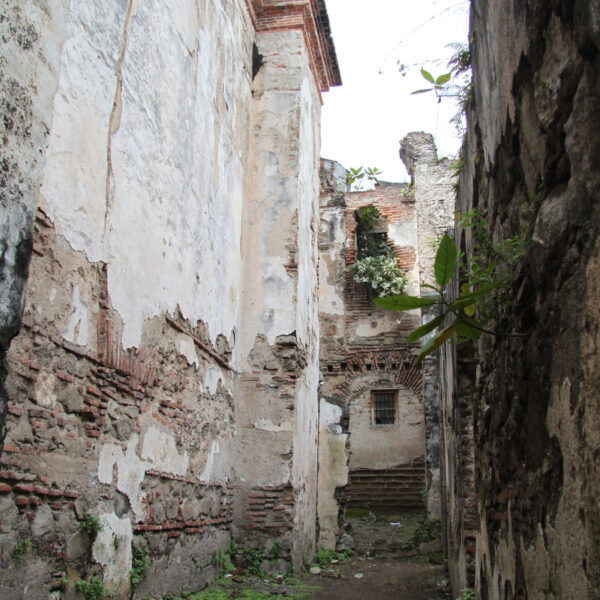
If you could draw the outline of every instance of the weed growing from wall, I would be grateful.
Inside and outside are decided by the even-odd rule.
[[[278,539],[274,541],[273,545],[272,545],[268,555],[270,560],[278,560],[281,556],[282,548],[280,540],[278,540]]]
[[[262,575],[261,565],[263,558],[263,551],[258,548],[251,548],[253,547],[245,549],[242,555],[242,559],[243,565],[249,575]]]
[[[524,229],[518,235],[506,238],[498,242],[493,242],[488,233],[488,225],[481,213],[474,209],[464,214],[457,222],[464,228],[470,228],[473,236],[475,251],[472,257],[468,258],[463,251],[459,253],[459,267],[461,279],[468,281],[472,289],[476,289],[497,282],[498,286],[488,294],[482,297],[478,305],[478,318],[483,323],[499,318],[503,312],[507,312],[513,304],[513,297],[511,287],[515,274],[519,272],[519,265],[522,259],[528,252],[530,244],[530,233]]]
[[[473,99],[473,89],[471,69],[471,56],[468,44],[458,42],[447,45],[456,51],[447,64],[447,72],[436,76],[422,67],[420,71],[422,77],[427,83],[427,87],[413,91],[412,95],[433,92],[438,102],[441,102],[443,97],[452,97],[456,99],[459,109],[450,121],[455,127],[461,137],[464,133],[466,128],[465,115],[466,109]]]
[[[102,529],[102,525],[100,519],[96,516],[90,513],[85,508],[82,520],[80,524],[80,529],[86,533],[92,542],[94,542],[98,534]]]
[[[231,538],[229,550],[229,554],[231,558],[231,560],[235,562],[237,558],[238,552],[238,545],[233,538],[232,540]]]
[[[212,558],[212,563],[216,572],[217,576],[221,576],[231,572],[234,567],[230,559],[230,555],[218,549],[213,551]]]
[[[132,557],[132,566],[130,572],[130,583],[133,588],[137,587],[150,567],[150,562],[148,549],[145,544],[141,544],[138,546],[133,548]]]
[[[35,550],[35,545],[30,539],[26,539],[20,541],[16,543],[12,553],[13,558],[19,561],[23,559],[27,553],[33,553]]]
[[[75,589],[87,600],[107,600],[109,597],[108,593],[101,578],[96,576],[94,576],[87,580],[79,579],[75,584]]]

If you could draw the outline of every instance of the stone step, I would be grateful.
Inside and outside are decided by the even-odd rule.
[[[407,465],[403,465],[391,469],[373,470],[362,469],[350,472],[349,485],[346,493],[348,506],[357,507],[363,507],[367,505],[375,508],[398,509],[424,509],[422,491],[425,486],[425,465],[421,462],[414,462]]]

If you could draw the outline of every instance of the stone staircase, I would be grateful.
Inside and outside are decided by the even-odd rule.
[[[347,507],[368,507],[379,512],[390,512],[408,510],[425,510],[422,494],[425,485],[425,466],[424,461],[416,461],[412,463],[384,470],[373,470],[363,469],[350,472],[349,485],[347,489]]]

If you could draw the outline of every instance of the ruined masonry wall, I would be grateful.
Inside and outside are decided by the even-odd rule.
[[[319,484],[319,502],[320,546],[333,549],[341,534],[339,512],[343,510],[347,495],[375,505],[380,497],[384,502],[416,502],[415,506],[422,506],[420,493],[424,480],[424,420],[421,390],[421,371],[412,365],[417,348],[406,344],[406,334],[417,326],[418,315],[402,315],[379,309],[373,304],[373,295],[368,285],[357,285],[348,269],[356,260],[356,222],[354,213],[360,207],[374,205],[387,221],[389,242],[409,280],[409,291],[415,292],[419,276],[417,257],[417,221],[412,190],[408,185],[380,182],[373,191],[345,192],[345,169],[333,161],[321,160],[321,220],[319,240],[320,261],[319,300],[321,331],[320,359],[322,378],[321,401],[325,411],[321,418],[321,434]],[[385,490],[371,486],[364,498],[362,479],[355,493],[353,485],[354,477],[367,472],[374,476],[393,471],[400,486],[406,485],[405,473],[395,472],[417,464],[416,493],[411,489],[405,498],[383,498]],[[398,389],[398,412],[395,425],[377,426],[372,423],[371,389]],[[342,440],[346,446],[344,466],[339,456]],[[331,464],[330,472],[321,472],[324,464]],[[331,504],[332,491],[338,503]],[[346,483],[350,470],[349,489]]]
[[[600,123],[600,15],[597,2],[582,0],[567,3],[486,1],[473,0],[471,12],[471,45],[475,103],[468,115],[469,126],[464,153],[464,170],[460,178],[460,211],[476,207],[490,224],[488,233],[494,241],[523,233],[529,246],[513,276],[511,306],[492,328],[527,334],[520,337],[482,337],[476,349],[477,371],[471,368],[473,356],[457,357],[457,369],[447,368],[445,392],[454,415],[459,401],[469,400],[464,421],[447,421],[448,473],[460,473],[460,454],[461,437],[473,431],[476,495],[476,543],[467,546],[474,572],[465,560],[451,571],[454,597],[466,582],[475,587],[479,597],[487,599],[538,598],[600,599],[600,490],[599,377],[600,219],[598,197],[600,169],[597,134]],[[448,532],[450,544],[460,545],[472,523],[451,523]],[[456,233],[470,254],[474,253],[470,230]],[[452,402],[453,390],[469,392]],[[457,494],[454,501],[465,504],[470,500]]]
[[[249,201],[243,224],[243,252],[246,263],[243,286],[243,316],[239,350],[244,358],[236,402],[238,434],[235,468],[240,494],[236,497],[235,515],[236,537],[246,545],[264,545],[268,539],[279,539],[285,553],[291,553],[295,566],[300,566],[304,556],[314,552],[316,506],[318,387],[317,241],[318,195],[318,161],[320,137],[320,101],[303,35],[301,31],[273,32],[265,31],[258,34],[257,45],[264,62],[253,83],[251,163],[248,187]]]
[[[417,222],[419,286],[422,294],[430,291],[422,285],[435,285],[434,266],[437,241],[450,229],[454,221],[456,176],[449,159],[438,159],[433,136],[423,132],[414,132],[408,134],[401,142],[401,156],[411,176],[411,183],[414,188],[415,209]],[[441,480],[441,448],[442,444],[439,381],[439,357],[437,352],[425,358],[423,362],[423,394],[426,428],[427,500],[427,512],[430,519],[442,518]],[[436,308],[421,310],[421,322],[425,323],[436,316]],[[431,335],[423,337],[423,344],[428,341]]]
[[[3,58],[0,68],[0,99],[3,115],[0,125],[2,144],[0,187],[0,278],[0,288],[0,445],[4,440],[7,399],[4,387],[6,372],[5,354],[13,337],[18,333],[24,301],[24,293],[31,253],[33,220],[45,157],[44,151],[51,125],[53,100],[57,85],[60,55],[65,36],[66,16],[60,2],[48,2],[44,10],[35,2],[28,0],[8,0],[3,3],[0,27],[0,52]]]
[[[106,587],[117,597],[128,596],[132,546],[145,539],[153,565],[135,595],[198,588],[214,576],[212,552],[228,547],[233,516],[230,449],[235,430],[233,408],[235,347],[241,286],[241,224],[247,165],[254,30],[243,0],[169,3],[156,0],[142,3],[47,3],[45,12],[32,2],[5,9],[17,35],[2,47],[6,57],[29,78],[22,94],[28,120],[22,154],[13,154],[15,169],[27,170],[21,204],[13,203],[24,219],[33,214],[37,189],[42,183],[33,232],[33,252],[21,331],[8,352],[8,429],[0,470],[0,597],[46,599],[67,575],[72,582],[103,570]],[[78,529],[86,509],[99,517],[104,529],[93,545]],[[32,539],[37,552],[18,562],[11,555],[19,540]],[[25,66],[31,31],[32,57]],[[44,127],[50,132],[45,151]]]

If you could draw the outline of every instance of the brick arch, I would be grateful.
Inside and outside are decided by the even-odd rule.
[[[416,393],[418,397],[422,398],[422,367],[414,365],[414,356],[409,346],[388,349],[370,350],[360,350],[346,356],[344,360],[327,362],[324,366],[325,375],[330,374],[339,376],[340,372],[345,374],[344,379],[333,389],[332,400],[341,405],[351,401],[356,394],[353,385],[359,375],[377,375],[383,381],[409,389]]]

